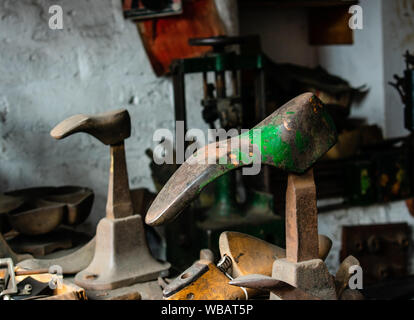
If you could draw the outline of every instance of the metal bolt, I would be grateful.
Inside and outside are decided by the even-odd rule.
[[[223,255],[223,256],[219,262],[218,261],[217,266],[223,273],[227,273],[227,272],[232,266],[232,261],[230,257],[226,255]]]

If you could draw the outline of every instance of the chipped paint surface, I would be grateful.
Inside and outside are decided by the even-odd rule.
[[[204,187],[218,177],[235,168],[247,165],[240,161],[254,150],[259,150],[261,158],[258,174],[262,165],[271,165],[283,170],[300,174],[306,171],[337,142],[337,132],[324,122],[322,106],[317,106],[319,112],[313,113],[314,107],[309,99],[318,99],[311,93],[304,93],[287,102],[248,132],[244,132],[239,136],[223,141],[212,143],[204,148],[199,154],[203,154],[202,162],[197,161],[194,155],[181,165],[164,186],[152,203],[145,218],[146,223],[153,226],[169,222],[182,212],[197,196]],[[300,129],[309,141],[301,153],[295,145],[295,132]],[[290,122],[292,130],[287,130],[284,126],[284,122]],[[234,141],[240,140],[240,144],[235,148]],[[285,116],[288,111],[294,111],[293,115]]]
[[[282,163],[289,170],[295,169],[292,157],[291,146],[287,142],[283,141],[282,136],[282,130],[281,126],[267,125],[269,126],[260,127],[261,131],[261,142],[260,149],[262,156],[262,161],[271,162],[276,166],[280,166]],[[258,140],[253,136],[252,139],[252,143]],[[253,131],[253,135],[255,134],[255,131]]]

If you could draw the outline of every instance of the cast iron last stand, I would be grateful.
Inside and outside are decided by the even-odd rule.
[[[311,93],[306,93],[291,100],[260,123],[255,128],[261,131],[261,142],[259,147],[262,164],[272,165],[289,172],[286,196],[286,258],[275,258],[273,265],[272,277],[261,275],[243,277],[233,280],[230,284],[255,289],[270,290],[272,299],[325,299],[329,300],[341,298],[342,291],[347,282],[343,271],[335,278],[331,276],[325,264],[319,255],[319,246],[317,220],[316,193],[312,165],[330,149],[337,142],[337,133],[332,120],[325,110],[321,101]],[[232,149],[227,146],[231,145],[228,140],[225,145],[220,142],[215,144],[216,154],[211,154],[202,149],[191,157],[220,158],[238,159],[230,165],[221,165],[213,161],[204,161],[208,164],[198,164],[190,157],[175,173],[160,192],[147,213],[146,222],[151,225],[158,225],[172,220],[198,195],[205,186],[227,172],[246,165],[238,156],[243,149]],[[254,134],[251,130],[247,135],[238,137],[242,145],[247,143],[250,149],[255,142],[250,138]],[[240,262],[230,257],[229,265],[236,265]],[[253,273],[260,272],[258,266]],[[342,270],[346,270],[346,262]]]
[[[75,280],[76,284],[86,289],[93,290],[110,290],[156,279],[170,268],[169,262],[158,262],[151,255],[147,244],[141,215],[134,214],[129,187],[124,145],[124,140],[130,136],[131,128],[130,117],[127,110],[117,110],[93,116],[83,115],[76,115],[61,122],[51,132],[52,138],[61,139],[78,132],[84,132],[90,134],[106,145],[110,145],[110,156],[111,160],[106,211],[106,217],[101,219],[97,227],[95,251],[93,259],[87,268],[77,273]]]
[[[243,150],[250,150],[253,156],[254,150],[259,150],[262,168],[267,164],[295,174],[302,174],[308,169],[336,143],[337,137],[335,125],[319,99],[311,93],[305,93],[291,100],[257,125],[251,130],[233,138],[208,145],[198,150],[182,164],[162,189],[152,204],[145,218],[146,223],[150,225],[159,225],[172,220],[192,201],[197,197],[205,186],[229,171],[249,165],[250,155],[243,155]],[[231,139],[238,139],[239,149],[232,149]],[[257,134],[260,130],[260,141],[253,139]],[[220,164],[220,159],[228,159],[227,164]],[[208,152],[208,150],[216,150],[216,152]],[[204,158],[204,162],[199,160]]]

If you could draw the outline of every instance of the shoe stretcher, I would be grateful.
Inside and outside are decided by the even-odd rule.
[[[317,229],[316,189],[314,182],[312,166],[320,158],[337,142],[337,134],[333,121],[318,98],[309,92],[291,100],[253,128],[261,131],[261,144],[260,148],[262,164],[275,166],[289,173],[287,193],[286,216],[286,254],[279,257],[270,255],[270,260],[273,264],[272,277],[282,274],[278,281],[296,289],[296,298],[300,299],[306,296],[324,299],[336,299],[337,295],[333,278],[319,255],[319,240]],[[231,143],[229,138],[226,143],[218,142],[212,149],[218,151],[214,154],[206,152],[211,146],[197,151],[173,175],[155,199],[147,214],[145,220],[148,225],[159,225],[173,220],[200,192],[208,184],[229,171],[247,165],[235,154],[240,154],[240,150],[232,150],[228,147]],[[247,298],[246,289],[235,292],[226,281],[226,268],[223,269],[223,262],[217,266],[211,261],[201,260],[193,264],[193,270],[188,270],[164,288],[164,299],[234,299]],[[235,264],[235,270],[239,269],[240,257],[229,256],[221,252],[225,267]],[[263,267],[261,251],[253,249],[260,255],[246,272],[256,273]],[[240,139],[241,145],[247,144],[250,150],[254,149],[251,132],[232,139]],[[218,159],[223,158],[233,159],[230,165],[220,165]],[[204,157],[207,164],[197,163],[197,157]],[[197,292],[187,292],[189,288],[197,289]],[[317,270],[318,274],[312,274],[312,268]],[[216,285],[219,277],[221,285]],[[263,268],[270,274],[267,266]],[[252,249],[246,256],[251,256]],[[295,293],[288,297],[295,298]],[[245,275],[236,273],[237,277]],[[215,276],[210,277],[208,271]],[[257,287],[251,289],[267,289]]]

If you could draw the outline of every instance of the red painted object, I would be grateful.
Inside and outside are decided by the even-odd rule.
[[[155,73],[159,76],[164,75],[170,71],[169,68],[174,59],[188,58],[201,56],[212,49],[209,47],[190,46],[188,43],[189,38],[208,37],[221,35],[225,35],[225,28],[218,13],[214,0],[194,0],[183,2],[183,14],[181,15],[139,22],[137,24],[139,32]]]

